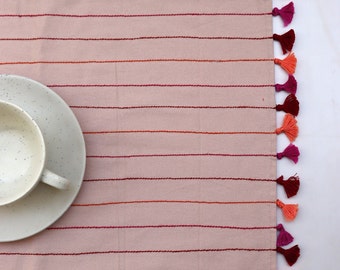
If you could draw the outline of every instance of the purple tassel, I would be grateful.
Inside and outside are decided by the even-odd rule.
[[[293,18],[294,12],[294,4],[295,3],[291,2],[290,3],[280,9],[279,9],[275,7],[272,11],[272,15],[275,16],[280,16],[283,21],[284,25],[285,26],[289,25],[291,22]]]
[[[285,230],[282,224],[278,224],[277,227],[278,232],[279,230],[279,234],[277,238],[277,246],[279,246],[279,247],[287,245],[293,242],[294,239],[292,235]]]
[[[281,91],[285,91],[287,92],[295,95],[297,90],[297,82],[294,76],[293,75],[289,75],[287,82],[283,84],[275,84],[275,89],[277,92]]]
[[[293,144],[289,144],[283,152],[279,153],[277,153],[277,157],[279,160],[285,157],[292,160],[295,164],[296,163],[298,162],[298,158],[300,154],[298,147],[297,147]]]

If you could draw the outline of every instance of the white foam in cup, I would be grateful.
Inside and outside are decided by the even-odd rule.
[[[17,106],[8,102],[0,101],[0,206],[12,203],[23,197],[33,190],[40,181],[45,183],[58,189],[66,189],[69,185],[69,180],[55,174],[45,168],[46,152],[44,140],[43,136],[36,122],[23,110]]]

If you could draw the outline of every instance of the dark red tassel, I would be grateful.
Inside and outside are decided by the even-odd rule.
[[[297,82],[293,75],[289,75],[287,82],[283,84],[275,84],[275,89],[277,92],[281,91],[285,91],[287,92],[295,95],[296,94],[297,86]]]
[[[279,247],[287,245],[293,242],[294,238],[293,237],[290,233],[285,230],[282,224],[278,224],[277,227],[278,232],[279,230],[279,234],[277,238],[277,246]]]
[[[284,249],[281,247],[277,247],[277,249],[276,249],[278,253],[282,254],[285,258],[287,262],[290,266],[294,265],[298,259],[300,255],[300,249],[298,245],[296,245],[288,249]]]
[[[293,29],[290,30],[284,34],[280,35],[276,34],[273,35],[273,39],[279,42],[281,46],[283,54],[286,54],[289,50],[289,53],[292,49],[295,41],[295,33]]]
[[[296,163],[298,162],[298,158],[300,154],[298,147],[297,147],[293,144],[289,144],[283,152],[279,153],[277,153],[277,157],[279,160],[285,157],[292,160],[295,164]]]
[[[276,110],[279,111],[283,111],[287,113],[289,113],[295,116],[297,116],[299,112],[299,102],[294,94],[291,94],[287,96],[283,104],[282,105],[280,104],[276,105]]]
[[[291,22],[292,21],[295,10],[294,11],[294,6],[293,2],[290,2],[290,3],[280,9],[279,9],[275,7],[272,11],[272,15],[275,16],[280,16],[283,21],[284,25],[285,26],[289,25]]]
[[[275,181],[280,185],[282,185],[286,193],[288,198],[292,197],[296,195],[299,189],[300,185],[299,177],[297,176],[292,176],[290,177],[286,180],[284,180],[283,176],[281,176]]]

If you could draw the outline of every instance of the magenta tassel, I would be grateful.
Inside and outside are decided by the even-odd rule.
[[[278,224],[277,227],[278,232],[279,230],[279,234],[277,238],[277,246],[279,246],[279,247],[287,245],[293,242],[294,238],[293,237],[290,233],[285,230],[282,224]]]
[[[289,144],[283,152],[279,153],[277,153],[277,157],[279,160],[285,157],[292,160],[295,164],[296,163],[298,162],[298,158],[300,154],[298,147],[297,147],[293,144]]]
[[[284,25],[285,26],[289,25],[291,22],[293,18],[294,12],[294,4],[295,3],[291,2],[290,3],[280,9],[279,9],[275,7],[272,11],[272,15],[275,16],[280,16],[283,21]]]
[[[294,76],[293,75],[289,75],[287,82],[283,84],[275,84],[275,89],[277,92],[281,91],[285,91],[287,92],[295,95],[297,90],[297,82]]]

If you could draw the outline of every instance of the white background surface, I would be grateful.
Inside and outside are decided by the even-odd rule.
[[[298,203],[300,207],[298,217],[292,222],[288,223],[282,220],[282,214],[278,210],[278,222],[283,222],[286,229],[295,237],[295,241],[288,247],[297,244],[301,247],[301,255],[297,263],[291,267],[284,261],[283,256],[278,255],[278,270],[294,269],[305,270],[340,270],[340,127],[340,0],[294,0],[295,14],[293,21],[289,26],[285,28],[279,18],[273,18],[274,24],[274,33],[282,34],[292,28],[296,34],[296,41],[293,48],[298,60],[295,76],[298,82],[297,98],[300,102],[300,113],[297,118],[301,133],[295,143],[299,148],[301,153],[299,163],[295,165],[287,160],[278,161],[278,176],[282,174],[287,178],[297,172],[300,177],[301,184],[299,193],[291,199],[287,199],[280,186],[278,190],[278,196],[284,203]],[[284,136],[278,136],[278,151],[282,151],[289,143]],[[277,67],[276,82],[284,83],[288,76]],[[273,0],[273,6],[281,7],[287,4],[290,0]],[[282,58],[282,52],[278,44],[275,44],[275,57]],[[277,97],[277,103],[281,103],[287,94],[280,93]],[[278,113],[278,124],[281,123],[284,114]]]

